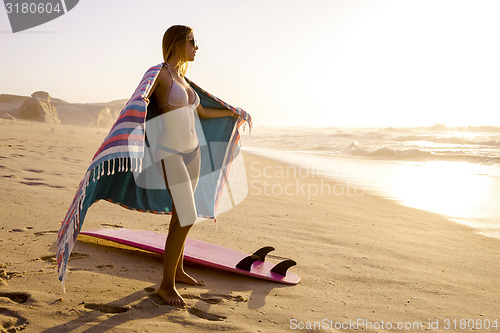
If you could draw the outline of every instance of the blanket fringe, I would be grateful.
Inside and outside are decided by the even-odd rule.
[[[93,182],[100,179],[100,177],[106,175],[108,176],[113,175],[117,172],[142,172],[143,160],[141,157],[136,158],[128,157],[118,157],[111,159],[107,160],[95,166],[94,169],[87,171],[87,181],[86,186],[91,178]]]

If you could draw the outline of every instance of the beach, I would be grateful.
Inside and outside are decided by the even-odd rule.
[[[162,275],[162,257],[80,235],[72,252],[65,294],[57,277],[55,259],[57,231],[93,155],[106,135],[108,130],[16,120],[0,119],[0,195],[1,209],[0,308],[1,332],[16,328],[31,332],[190,332],[223,331],[251,332],[334,331],[388,332],[397,331],[415,332],[422,331],[440,332],[461,331],[495,331],[493,325],[500,325],[500,293],[498,288],[500,240],[475,233],[472,228],[452,222],[441,215],[409,207],[365,191],[352,191],[341,181],[302,172],[296,167],[246,152],[243,156],[247,175],[248,195],[242,203],[218,216],[216,224],[211,220],[198,222],[188,236],[249,253],[268,244],[276,248],[268,257],[273,264],[289,257],[298,263],[290,270],[302,278],[298,285],[290,286],[245,277],[186,263],[187,273],[205,281],[206,286],[196,287],[179,285],[179,291],[189,305],[183,310],[163,304],[154,293]],[[82,229],[114,227],[167,232],[169,217],[127,210],[102,200],[89,209]]]

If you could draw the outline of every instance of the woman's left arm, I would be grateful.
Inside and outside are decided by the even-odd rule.
[[[204,108],[201,104],[197,107],[197,111],[200,118],[208,118],[227,117],[225,116],[234,117],[238,117],[238,115],[229,110],[225,109],[208,108]]]

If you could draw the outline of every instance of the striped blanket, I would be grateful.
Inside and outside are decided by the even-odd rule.
[[[172,201],[165,187],[155,188],[141,184],[148,173],[154,173],[155,169],[151,160],[151,148],[147,139],[146,124],[150,114],[154,114],[152,103],[148,104],[146,99],[161,69],[163,64],[158,64],[147,71],[93,158],[90,165],[78,187],[77,191],[59,230],[57,242],[57,259],[59,279],[64,283],[66,279],[66,269],[70,254],[80,231],[88,208],[94,203],[102,199],[119,204],[126,208],[158,214],[171,214]],[[200,217],[215,219],[215,212],[223,191],[231,163],[239,152],[239,127],[246,123],[252,126],[250,114],[240,108],[236,108],[215,97],[188,80],[190,84],[200,97],[201,104],[205,107],[228,109],[241,117],[201,118],[200,121],[206,143],[201,147],[201,164],[200,179],[195,194],[196,207]]]

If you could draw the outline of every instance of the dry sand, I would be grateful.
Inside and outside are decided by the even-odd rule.
[[[410,332],[422,331],[451,332],[445,329],[446,320],[472,319],[484,323],[500,318],[499,283],[500,241],[477,235],[469,228],[452,223],[438,215],[401,206],[394,202],[371,195],[314,195],[309,197],[295,186],[326,185],[334,186],[336,182],[301,173],[295,177],[282,171],[294,171],[282,164],[248,154],[244,156],[250,187],[248,197],[237,207],[219,216],[216,227],[212,221],[197,223],[189,236],[248,252],[269,244],[276,248],[268,260],[278,262],[282,258],[292,258],[299,263],[291,270],[303,279],[297,286],[289,286],[257,280],[193,265],[186,266],[188,273],[207,282],[205,287],[181,287],[180,292],[190,305],[185,310],[161,304],[153,292],[161,278],[161,257],[81,236],[73,249],[65,295],[56,276],[54,264],[56,233],[90,160],[108,131],[96,129],[0,119],[0,184],[1,188],[0,273],[0,332],[17,327],[28,332],[184,332],[226,331],[265,332],[298,331],[299,325],[317,325],[312,331],[336,331],[325,327],[344,324],[342,331],[354,331],[346,324],[369,320],[374,329],[359,327],[357,331],[397,331],[379,327],[388,323],[422,322],[422,328],[406,329]],[[90,207],[83,229],[114,225],[167,232],[169,217],[130,211],[106,202],[100,202]],[[429,321],[440,323],[438,329],[428,327]],[[289,195],[277,195],[286,188]]]

